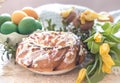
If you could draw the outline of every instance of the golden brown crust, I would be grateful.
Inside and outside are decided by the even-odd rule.
[[[78,56],[79,44],[78,37],[72,33],[68,32],[51,32],[47,31],[49,32],[38,33],[34,33],[27,38],[23,40],[24,41],[20,43],[17,49],[16,55],[16,59],[17,63],[27,68],[37,71],[55,71],[60,70],[67,69],[75,67],[75,66],[77,62],[77,58],[79,55]]]

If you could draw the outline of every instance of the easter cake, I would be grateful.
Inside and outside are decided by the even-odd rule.
[[[36,33],[36,32],[32,34],[27,38],[24,39],[19,45],[17,49],[16,55],[16,59],[17,63],[23,66],[34,70],[37,71],[43,72],[44,71],[50,72],[54,71],[63,70],[75,67],[77,63],[79,63],[80,59],[82,62],[84,55],[85,57],[85,51],[82,45],[81,43],[80,45],[79,38],[77,36],[72,33],[68,32],[61,32],[49,31],[45,31],[47,32]],[[78,53],[81,51],[83,51],[83,53]]]

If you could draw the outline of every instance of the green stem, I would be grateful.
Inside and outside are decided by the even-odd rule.
[[[96,55],[95,59],[95,63],[94,63],[92,68],[88,73],[88,75],[92,74],[90,73],[93,72],[97,65],[98,61],[98,57]]]
[[[86,74],[86,78],[88,83],[92,83],[91,82],[89,78],[87,72]]]
[[[100,74],[102,67],[102,60],[100,55],[98,55],[99,59],[99,67],[98,71]]]

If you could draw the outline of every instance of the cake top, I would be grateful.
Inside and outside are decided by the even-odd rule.
[[[41,33],[37,32],[36,32],[32,34],[27,38],[23,39],[23,40],[22,44],[23,43],[29,44],[28,43],[30,44],[31,42],[31,44],[34,43],[34,45],[39,46],[45,48],[58,48],[59,49],[65,47],[72,46],[76,44],[77,44],[78,38],[77,36],[70,32],[60,32],[50,31],[46,31],[44,32],[39,32]]]

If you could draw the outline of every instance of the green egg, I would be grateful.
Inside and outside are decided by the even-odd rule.
[[[24,17],[20,22],[18,25],[18,32],[21,34],[26,34],[24,35],[30,34],[34,31],[36,30],[36,20],[32,17]]]
[[[0,17],[0,28],[2,24],[7,21],[11,21],[11,17],[10,14],[4,13],[5,14],[1,14]]]
[[[41,23],[37,20],[36,21],[36,29],[40,29],[41,31],[42,27]]]
[[[1,26],[0,30],[2,34],[9,34],[13,32],[17,32],[17,25],[10,21],[5,21],[7,22],[4,22]]]

